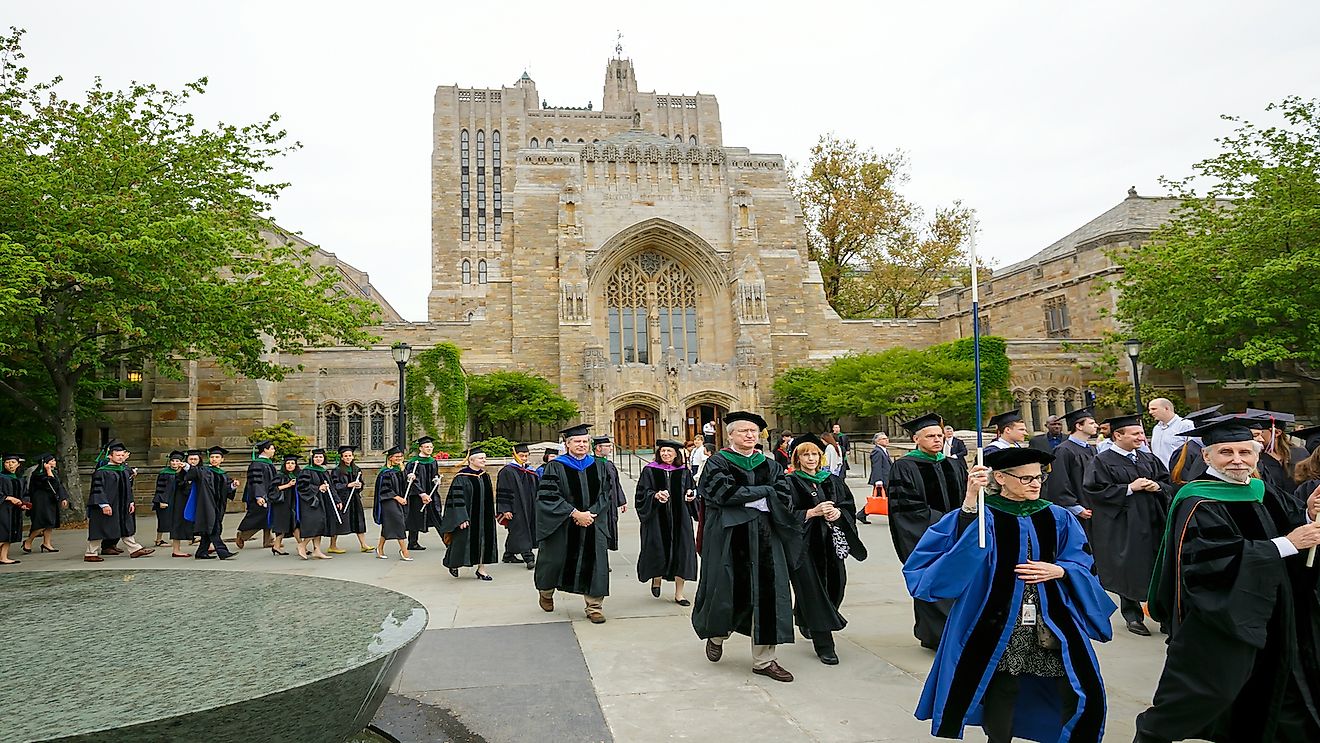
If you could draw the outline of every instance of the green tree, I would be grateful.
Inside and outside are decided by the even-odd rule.
[[[432,348],[414,354],[406,371],[405,404],[410,438],[415,435],[426,434],[438,440],[437,450],[452,451],[461,449],[468,416],[466,377],[461,365],[461,350],[453,343],[443,342]]]
[[[33,83],[22,63],[21,30],[0,39],[0,253],[19,256],[28,281],[14,288],[18,309],[0,327],[0,391],[35,416],[55,436],[58,460],[75,508],[81,503],[75,435],[79,392],[99,383],[96,375],[125,361],[163,376],[180,375],[182,362],[207,356],[231,373],[277,380],[293,368],[276,360],[314,345],[363,345],[374,340],[362,328],[374,320],[374,305],[338,289],[335,275],[318,274],[301,247],[262,236],[274,227],[265,215],[284,184],[263,181],[271,160],[291,150],[275,115],[255,124],[200,127],[188,110],[205,89],[205,77],[174,92],[141,82],[113,91],[97,80],[81,101],[66,99],[59,92],[60,79]]]
[[[468,409],[473,419],[475,437],[489,436],[500,423],[527,422],[542,424],[557,424],[573,418],[579,411],[576,404],[566,398],[545,378],[519,371],[499,371],[486,374],[468,376]]]
[[[248,437],[249,443],[254,445],[259,441],[270,440],[274,443],[277,456],[301,455],[305,460],[309,456],[308,452],[311,442],[310,438],[297,434],[293,421],[283,421],[275,425],[255,429]]]
[[[819,265],[827,301],[844,317],[915,317],[923,314],[923,303],[936,291],[965,280],[969,262],[961,246],[971,226],[971,214],[959,204],[937,209],[933,218],[926,223],[923,211],[897,191],[908,179],[906,158],[899,151],[882,155],[851,140],[823,134],[811,151],[806,168],[793,174],[791,185],[802,206],[807,227],[809,255]]]
[[[1277,125],[1261,127],[1236,117],[1222,117],[1237,125],[1233,133],[1218,140],[1222,152],[1193,166],[1194,176],[1163,182],[1182,201],[1172,220],[1155,232],[1150,243],[1114,256],[1123,270],[1116,316],[1144,343],[1142,359],[1159,368],[1202,370],[1226,375],[1233,361],[1250,367],[1268,362],[1320,362],[1320,284],[1311,278],[1320,275],[1320,102],[1291,97],[1267,107],[1268,114],[1278,119]]]

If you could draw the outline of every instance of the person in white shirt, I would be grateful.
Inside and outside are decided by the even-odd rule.
[[[1192,421],[1178,416],[1171,401],[1165,398],[1155,398],[1148,404],[1148,412],[1157,422],[1153,428],[1150,444],[1150,450],[1164,465],[1169,466],[1171,457],[1186,441],[1185,432],[1193,427]]]
[[[840,448],[833,434],[826,433],[821,435],[821,440],[826,444],[825,459],[825,469],[835,476],[842,476],[843,462],[843,456]]]

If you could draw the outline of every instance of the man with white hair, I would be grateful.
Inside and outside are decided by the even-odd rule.
[[[1306,567],[1306,552],[1320,543],[1320,494],[1312,494],[1304,506],[1253,476],[1262,448],[1240,418],[1228,415],[1188,432],[1202,438],[1206,472],[1177,492],[1148,598],[1151,616],[1171,626],[1167,658],[1151,707],[1137,718],[1135,743],[1156,743],[1193,738],[1240,743],[1320,741],[1320,721],[1316,696],[1320,691],[1320,657],[1317,653],[1317,583],[1320,566]]]
[[[579,424],[562,430],[566,452],[547,462],[538,485],[536,501],[536,533],[538,540],[538,558],[534,568],[534,582],[539,594],[539,606],[545,612],[555,611],[554,596],[556,590],[584,595],[587,619],[594,623],[604,623],[603,602],[609,591],[608,545],[610,534],[607,517],[614,506],[608,488],[608,476],[604,463],[590,455],[591,441],[590,424]]]
[[[1147,407],[1148,412],[1157,422],[1153,428],[1150,444],[1150,451],[1167,467],[1171,466],[1170,461],[1173,455],[1186,441],[1184,434],[1193,427],[1193,423],[1177,414],[1171,401],[1162,397],[1151,400]]]
[[[782,682],[793,682],[793,675],[776,662],[776,645],[794,642],[794,624],[789,572],[800,560],[805,523],[796,515],[783,469],[755,447],[766,420],[753,412],[735,411],[724,416],[726,447],[706,460],[696,493],[703,506],[700,581],[693,608],[692,624],[697,636],[706,640],[706,658],[713,663],[721,659],[725,641],[734,631],[751,637],[754,673]]]

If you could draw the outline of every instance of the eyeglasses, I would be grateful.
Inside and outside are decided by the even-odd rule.
[[[1043,483],[1048,479],[1048,473],[1042,473],[1038,475],[1018,475],[1010,472],[1000,471],[1000,474],[1002,474],[1013,477],[1025,485],[1029,485],[1036,482]]]

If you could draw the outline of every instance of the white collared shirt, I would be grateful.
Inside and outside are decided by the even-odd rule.
[[[1186,441],[1186,437],[1181,435],[1194,427],[1191,421],[1175,415],[1166,423],[1156,423],[1153,429],[1150,444],[1150,450],[1161,462],[1167,465],[1169,460],[1178,448]]]

